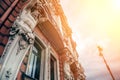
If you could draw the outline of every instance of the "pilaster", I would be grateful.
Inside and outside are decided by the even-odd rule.
[[[36,26],[37,22],[33,16],[31,15],[31,11],[28,11],[28,12],[25,10],[24,9],[20,16],[18,16],[16,21],[14,23],[10,31],[10,35],[9,33],[10,36],[7,44],[4,51],[3,55],[1,56],[0,65],[1,63],[0,75],[0,79],[3,80],[15,80],[15,79],[17,75],[17,71],[18,73],[21,64],[25,56],[28,51],[32,46],[34,42],[34,36],[35,38],[33,31],[34,27]]]

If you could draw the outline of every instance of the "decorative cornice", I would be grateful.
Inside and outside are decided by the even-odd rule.
[[[70,63],[68,64],[72,64],[74,62],[74,58],[72,54],[68,48],[66,47],[64,48],[63,49],[59,51],[59,54],[62,59],[63,62],[67,61],[68,62]]]
[[[83,79],[84,80],[85,78],[84,72],[83,68],[82,68],[80,63],[77,61],[73,62],[70,66],[70,67],[74,75],[75,79]]]

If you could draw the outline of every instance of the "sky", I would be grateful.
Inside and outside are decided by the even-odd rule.
[[[86,79],[89,80],[112,80],[110,75],[105,65],[101,56],[99,56],[99,52],[97,49],[97,45],[99,45],[103,48],[103,52],[102,52],[116,80],[120,80],[120,0],[60,0],[62,6],[65,14],[67,18],[69,26],[72,28],[73,35],[73,39],[75,40],[77,44],[77,48],[76,48],[79,54],[79,60],[81,63],[85,71]]]

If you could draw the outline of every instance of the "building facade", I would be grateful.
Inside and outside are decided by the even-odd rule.
[[[85,77],[83,68],[79,62],[78,61],[78,54],[76,50],[76,44],[73,40],[71,36],[72,32],[70,28],[67,23],[67,21],[61,6],[59,0],[1,0],[0,3],[0,80],[85,80]]]

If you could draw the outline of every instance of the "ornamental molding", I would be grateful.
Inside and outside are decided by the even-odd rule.
[[[73,75],[70,69],[70,66],[68,62],[65,62],[64,65],[64,78],[68,80],[73,80]]]
[[[81,65],[78,61],[76,61],[70,65],[70,68],[73,73],[73,74],[76,80],[77,79],[80,80],[78,79],[82,80],[80,79],[85,80],[85,77],[83,69]]]
[[[27,48],[27,46],[33,44],[34,42],[34,35],[32,31],[29,27],[30,26],[26,26],[26,22],[25,24],[23,20],[16,20],[10,31],[10,35],[9,33],[10,36],[9,41],[11,42],[12,39],[13,41],[16,37],[17,36],[21,37],[20,38],[18,42],[19,44],[19,50],[21,50]],[[34,26],[33,24],[32,26]]]
[[[63,62],[65,62],[65,61],[69,63],[71,65],[74,61],[75,63],[75,59],[70,51],[66,46],[65,48],[59,51],[59,54],[62,59]]]
[[[16,21],[14,23],[10,31],[9,38],[9,40],[6,46],[3,54],[1,58],[0,63],[2,66],[0,70],[1,70],[0,73],[0,79],[3,80],[14,80],[16,76],[17,70],[19,69],[21,62],[23,59],[26,53],[29,49],[33,45],[35,36],[34,35],[33,30],[37,23],[37,22],[32,16],[30,12],[26,12],[26,10],[23,10],[23,11],[20,16],[18,16]],[[11,66],[11,62],[15,62],[12,64]]]
[[[37,22],[38,24],[38,22],[41,23],[47,20],[47,13],[44,7],[44,4],[38,0],[31,0],[31,1],[25,9],[25,10],[31,14],[31,15]]]
[[[76,62],[73,62],[70,66],[71,69],[73,73],[74,73],[78,72],[79,68],[79,66],[78,61],[74,61]]]

